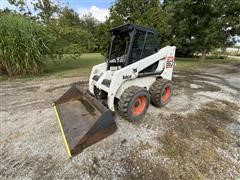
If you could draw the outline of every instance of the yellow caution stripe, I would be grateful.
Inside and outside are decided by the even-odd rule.
[[[68,145],[64,132],[60,119],[58,114],[57,109],[54,103],[53,105],[57,118],[58,122],[62,135],[63,139],[67,152],[68,156],[71,157],[71,152]]]

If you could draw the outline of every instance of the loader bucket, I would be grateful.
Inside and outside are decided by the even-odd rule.
[[[75,83],[67,92],[54,103],[54,107],[60,128],[67,151],[69,157],[74,156],[80,153],[87,147],[99,141],[115,132],[117,128],[112,112],[108,109],[100,102],[94,97],[90,95],[87,91],[82,89]]]

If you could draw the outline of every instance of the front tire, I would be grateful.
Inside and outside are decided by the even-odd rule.
[[[148,92],[146,89],[139,87],[135,86],[131,86],[125,90],[121,96],[119,101],[118,102],[118,106],[119,114],[126,119],[130,121],[137,121],[143,118],[149,106],[150,97]]]
[[[160,107],[164,106],[170,101],[173,91],[173,86],[171,81],[170,80],[162,79],[157,79],[152,85],[149,90],[151,97],[151,101],[154,106]]]

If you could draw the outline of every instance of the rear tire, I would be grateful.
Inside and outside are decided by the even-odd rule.
[[[121,96],[119,101],[118,102],[118,109],[119,113],[121,116],[129,121],[137,121],[143,118],[149,106],[150,97],[148,92],[146,89],[139,87],[135,86],[131,86],[125,90]]]
[[[173,92],[173,88],[172,83],[170,80],[162,79],[157,79],[152,85],[149,90],[151,97],[151,101],[154,106],[161,107],[166,105],[170,100]]]

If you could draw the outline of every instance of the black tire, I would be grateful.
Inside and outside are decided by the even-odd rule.
[[[137,121],[143,118],[149,106],[150,97],[148,91],[145,89],[140,87],[134,86],[130,86],[132,87],[127,88],[122,94],[118,102],[118,111],[121,116],[129,121],[134,122],[132,121]]]
[[[161,107],[166,105],[170,100],[173,93],[173,86],[171,81],[170,80],[162,79],[156,79],[156,80],[152,85],[149,90],[151,97],[151,101],[154,106]]]

